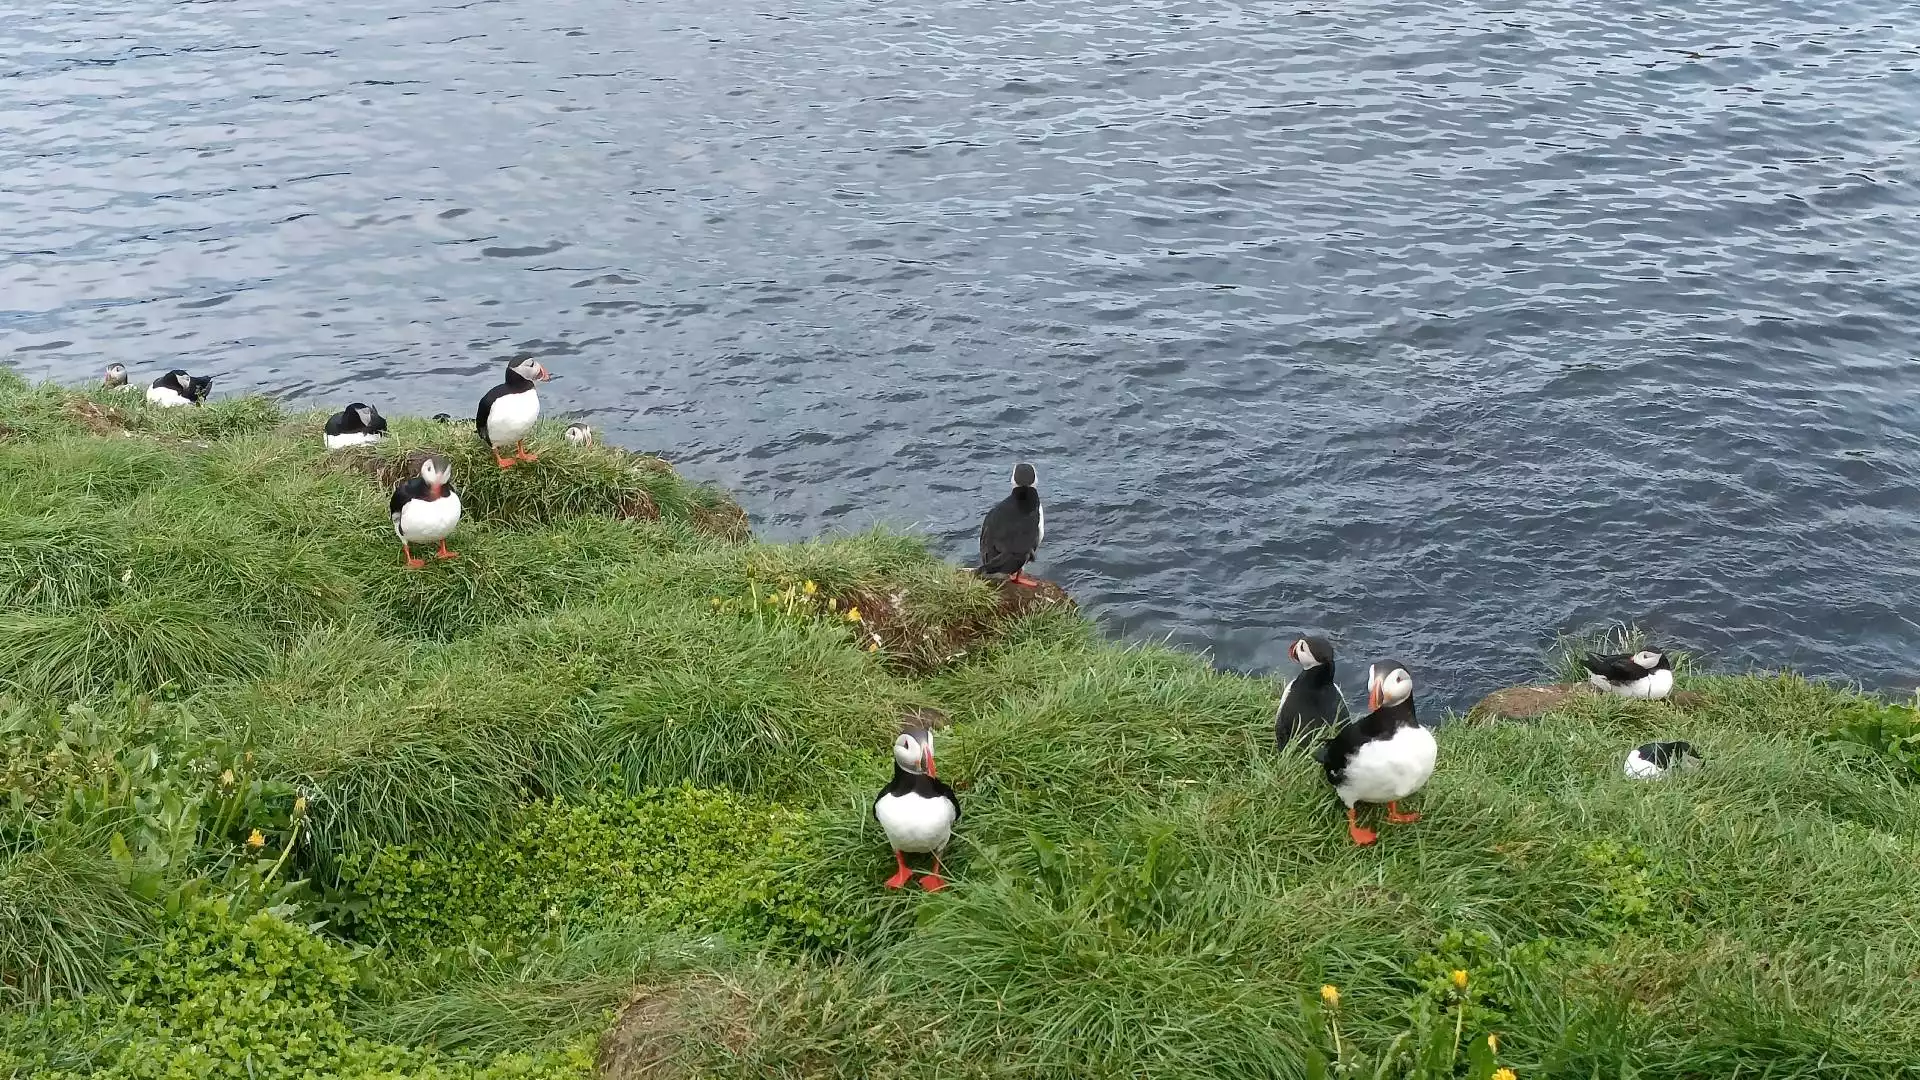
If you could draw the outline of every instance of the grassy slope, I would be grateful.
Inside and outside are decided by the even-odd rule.
[[[1529,727],[1447,728],[1420,825],[1387,826],[1376,849],[1353,849],[1310,762],[1271,753],[1272,688],[1167,650],[1109,645],[1074,615],[1033,617],[934,674],[863,651],[846,628],[716,613],[711,597],[746,595],[754,583],[814,580],[835,597],[891,596],[929,628],[982,616],[994,599],[907,540],[878,533],[795,546],[742,542],[731,505],[651,460],[540,437],[541,463],[499,474],[469,432],[403,419],[381,454],[330,462],[318,448],[319,416],[287,416],[257,399],[166,412],[112,394],[29,387],[0,376],[0,685],[30,707],[163,688],[198,725],[250,751],[261,775],[312,794],[315,831],[302,865],[318,879],[367,844],[493,836],[525,797],[690,781],[732,787],[809,812],[813,837],[791,870],[849,930],[846,950],[808,954],[630,925],[570,925],[531,947],[422,966],[393,953],[388,984],[354,1019],[371,1037],[476,1052],[544,1045],[597,1026],[633,985],[647,988],[621,1037],[707,1075],[1299,1076],[1325,1032],[1299,1006],[1325,981],[1343,988],[1342,1035],[1371,1057],[1423,1022],[1455,967],[1471,973],[1470,1029],[1501,1032],[1501,1060],[1525,1077],[1920,1076],[1920,793],[1880,768],[1813,743],[1852,698],[1790,677],[1688,678],[1713,704],[1691,715],[1599,700]],[[39,962],[55,991],[89,988],[140,917],[102,861],[68,849],[8,854],[0,865],[0,966]],[[867,812],[895,717],[918,704],[949,712],[939,760],[966,800],[952,890],[938,897],[880,890],[890,859]],[[407,573],[385,523],[383,475],[425,445],[451,452],[469,516],[453,542],[463,559]],[[1669,783],[1633,784],[1618,774],[1625,748],[1653,736],[1693,740],[1710,767]]]

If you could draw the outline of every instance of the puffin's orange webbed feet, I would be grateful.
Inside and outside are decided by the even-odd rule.
[[[1349,807],[1348,812],[1350,836],[1355,844],[1365,846],[1373,844],[1378,838],[1376,832],[1361,827],[1357,822],[1357,815],[1355,807]]]

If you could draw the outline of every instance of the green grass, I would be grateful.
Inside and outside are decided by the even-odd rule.
[[[326,456],[316,414],[289,415],[256,398],[169,411],[107,393],[31,386],[0,377],[0,689],[16,710],[0,865],[0,1034],[76,1070],[95,1051],[69,1015],[113,1014],[111,971],[149,954],[181,897],[227,892],[350,949],[358,979],[338,1017],[352,1045],[407,1049],[479,1070],[518,1052],[555,1055],[605,1027],[615,1076],[958,1077],[1305,1077],[1337,1051],[1318,991],[1338,986],[1340,1046],[1352,1077],[1468,1077],[1451,1043],[1499,1032],[1499,1061],[1522,1077],[1920,1077],[1920,783],[1902,757],[1912,709],[1786,675],[1715,676],[1685,658],[1679,681],[1704,699],[1689,709],[1592,696],[1529,725],[1448,726],[1418,825],[1384,825],[1376,848],[1357,849],[1312,762],[1270,752],[1274,687],[1166,648],[1115,645],[1070,611],[1008,620],[991,590],[884,530],[790,545],[751,540],[731,500],[651,459],[535,434],[541,462],[500,472],[468,429],[401,417],[379,450]],[[699,829],[647,853],[595,843],[527,853],[524,808],[686,783],[739,792],[797,822],[769,887],[666,921],[597,910],[647,858],[646,881],[705,874]],[[463,944],[353,940],[370,894],[342,886],[341,869],[394,844],[458,855],[470,890],[531,888],[536,865],[551,924],[536,936],[481,921]],[[949,715],[937,759],[966,804],[944,894],[880,889],[892,862],[868,807],[889,773],[886,746],[901,714],[927,706]],[[450,562],[405,570],[383,504],[410,453],[446,452],[468,509]],[[1706,768],[1648,784],[1620,775],[1626,750],[1651,738],[1692,741]],[[1827,737],[1865,717],[1892,734],[1839,747]],[[407,904],[406,872],[394,870],[381,902]],[[1549,670],[1596,644],[1566,639]]]

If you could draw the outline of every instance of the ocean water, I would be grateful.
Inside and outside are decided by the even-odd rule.
[[[1535,673],[1555,634],[1626,620],[1728,668],[1785,666],[1896,689],[1920,679],[1920,204],[1914,184],[1920,24],[1898,3],[1303,3],[1007,0],[705,4],[674,0],[396,0],[295,4],[280,0],[0,0],[0,359],[35,377],[91,379],[107,362],[217,374],[216,393],[267,392],[308,407],[368,400],[390,413],[469,412],[508,357],[536,354],[555,372],[546,405],[739,492],[763,534],[792,537],[880,522],[926,530],[959,559],[1017,458],[1039,464],[1050,533],[1037,573],[1059,580],[1116,633],[1207,648],[1223,666],[1282,672],[1291,635],[1311,628],[1335,638],[1351,693],[1374,658],[1407,661],[1429,712]]]

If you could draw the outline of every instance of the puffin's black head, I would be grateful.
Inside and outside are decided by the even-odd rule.
[[[1368,684],[1370,710],[1376,710],[1384,706],[1398,705],[1410,701],[1413,693],[1413,680],[1405,666],[1397,661],[1381,661],[1372,665],[1369,671]]]
[[[185,396],[196,404],[204,403],[210,395],[214,380],[214,376],[198,376],[188,378],[185,387]]]
[[[128,382],[128,375],[126,367],[120,363],[113,363],[106,368],[103,381],[105,386],[111,388],[122,386]]]
[[[452,474],[450,462],[444,457],[434,455],[423,459],[419,466],[419,476],[428,485],[435,497],[439,495],[444,487],[450,483]]]
[[[1027,463],[1020,463],[1015,466],[1012,476],[1012,483],[1014,488],[1034,488],[1037,481],[1037,473],[1034,465]]]
[[[184,395],[187,390],[190,378],[186,370],[182,369],[172,369],[167,372],[156,381],[155,386],[164,386],[174,389]]]
[[[1305,670],[1323,664],[1331,664],[1334,659],[1334,652],[1330,643],[1323,638],[1309,635],[1297,639],[1290,648],[1289,656]]]
[[[433,420],[444,424],[451,424],[454,418],[448,413],[442,412],[435,414],[432,418]]]
[[[1642,650],[1631,657],[1633,663],[1649,671],[1662,670],[1671,670],[1672,665],[1670,659],[1665,653],[1655,650]]]
[[[517,376],[521,379],[530,381],[535,380],[545,381],[550,379],[551,375],[543,365],[531,357],[525,357],[510,362],[507,366],[507,371],[510,376]]]
[[[904,771],[913,774],[935,775],[935,769],[931,731],[926,728],[902,733],[896,739],[893,746],[893,755],[897,765]]]
[[[1683,741],[1674,741],[1661,744],[1657,744],[1665,749],[1669,760],[1677,763],[1689,757],[1704,764],[1704,760],[1697,752],[1690,743]]]

